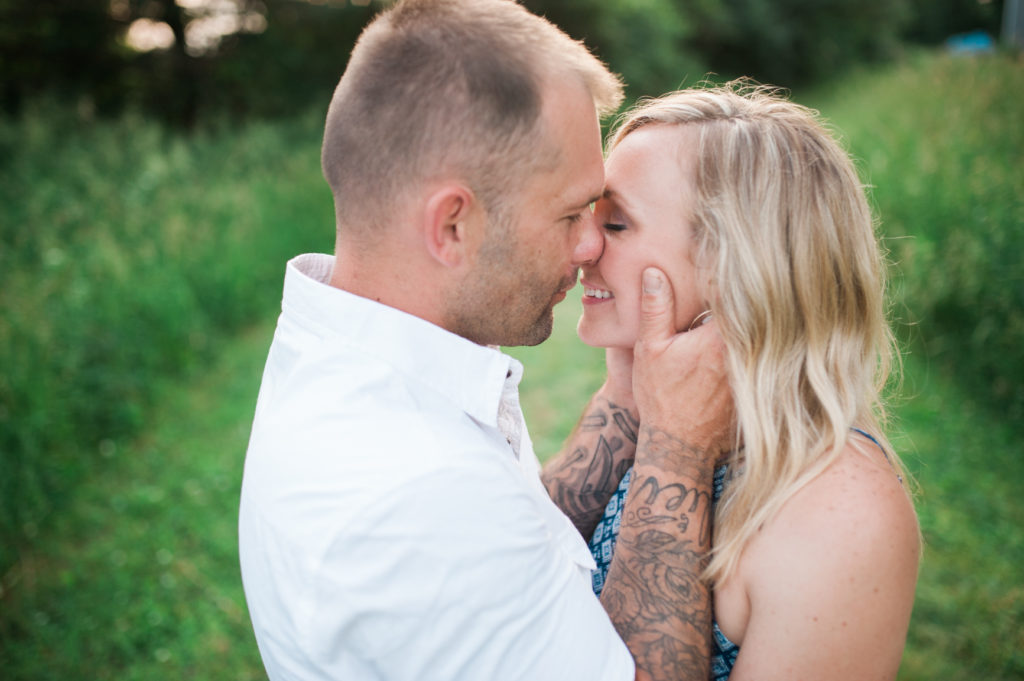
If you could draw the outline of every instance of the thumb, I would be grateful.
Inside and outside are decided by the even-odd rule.
[[[642,292],[638,340],[643,341],[666,340],[676,333],[674,315],[674,299],[673,292],[666,276],[659,269],[651,267],[644,270],[642,277]]]

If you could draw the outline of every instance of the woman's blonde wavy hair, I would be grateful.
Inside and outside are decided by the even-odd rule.
[[[850,157],[821,122],[816,112],[787,100],[775,89],[738,80],[725,86],[692,88],[641,102],[621,119],[611,136],[610,149],[632,132],[646,125],[688,125],[698,131],[695,213],[692,217],[694,264],[709,272],[712,290],[704,292],[725,342],[742,446],[730,468],[732,477],[716,510],[714,549],[705,577],[719,584],[734,571],[741,553],[757,531],[796,492],[838,458],[855,426],[876,437],[899,475],[905,471],[882,430],[885,414],[880,396],[897,353],[886,318],[884,265],[865,192]]]

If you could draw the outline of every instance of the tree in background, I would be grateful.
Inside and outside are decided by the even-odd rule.
[[[72,101],[86,94],[105,110],[119,97],[119,76],[124,64],[124,55],[117,42],[119,29],[108,13],[109,0],[38,0],[34,2],[19,0],[0,0],[0,110],[10,115],[19,112],[26,99],[59,91],[64,98]]]
[[[40,0],[30,3],[19,0],[0,0],[0,111],[16,116],[26,100],[44,96],[75,104],[84,113],[110,114],[135,107],[176,126],[189,128],[205,116],[226,112],[258,116],[286,115],[304,109],[313,97],[327,97],[340,75],[358,33],[383,2],[312,3],[301,0]]]
[[[983,31],[994,37],[999,35],[1004,2],[1000,0],[909,0],[911,18],[904,32],[905,39],[912,42],[929,45],[939,44],[954,34],[975,31]]]
[[[26,100],[43,96],[74,103],[82,113],[113,114],[127,107],[140,109],[178,126],[189,127],[209,115],[279,116],[306,108],[312,102],[325,102],[343,70],[352,45],[370,17],[390,0],[0,0],[0,111],[16,115]],[[976,29],[997,33],[1002,0],[615,0],[521,0],[529,9],[545,16],[588,45],[626,79],[631,95],[655,95],[701,80],[709,70],[726,77],[747,75],[788,88],[822,79],[854,63],[887,58],[895,52],[902,38],[937,43],[952,33]]]
[[[603,2],[599,0],[523,0],[523,4],[533,12],[545,16],[572,36],[583,41],[615,71],[623,75],[629,94],[633,97],[658,94],[700,81],[707,74],[708,64],[691,46],[700,24],[680,8],[678,0],[621,0],[617,2]]]
[[[730,76],[748,75],[762,81],[789,87],[806,84],[835,73],[855,63],[881,60],[893,55],[899,43],[899,37],[910,16],[910,0],[676,0],[679,10],[687,14],[700,28],[692,42],[693,49],[722,73]]]

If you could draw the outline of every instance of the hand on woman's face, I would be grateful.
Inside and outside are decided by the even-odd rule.
[[[695,197],[694,175],[696,162],[697,136],[693,128],[681,125],[652,124],[630,133],[612,151],[606,163],[606,191],[595,207],[595,218],[605,235],[605,245],[600,261],[582,269],[583,313],[578,325],[578,334],[585,343],[594,346],[632,348],[637,338],[642,272],[647,266],[656,266],[668,275],[676,300],[675,321],[677,329],[684,330],[704,308],[697,285],[697,271],[691,259],[691,218]]]

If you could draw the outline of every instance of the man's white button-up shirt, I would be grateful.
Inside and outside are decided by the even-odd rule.
[[[522,365],[495,349],[480,346],[418,318],[327,285],[333,262],[331,256],[311,254],[292,259],[286,273],[282,311],[264,372],[245,467],[239,523],[240,557],[245,593],[262,657],[271,680],[463,680],[468,681],[633,679],[633,660],[591,589],[592,558],[581,536],[547,496],[517,398]]]

